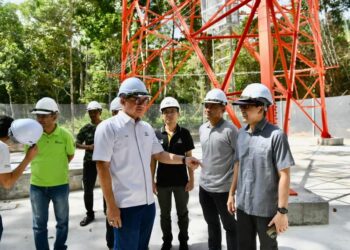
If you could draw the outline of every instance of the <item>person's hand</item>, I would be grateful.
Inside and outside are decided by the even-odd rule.
[[[152,184],[153,193],[156,195],[158,194],[157,187],[156,183],[154,181]]]
[[[94,144],[90,144],[92,145],[88,145],[88,150],[93,151],[94,149]]]
[[[199,167],[200,162],[197,158],[193,157],[186,157],[185,162],[188,167],[189,167],[193,170],[194,170]]]
[[[27,160],[32,161],[37,154],[38,152],[38,148],[35,144],[30,147],[29,148],[25,156],[25,157]]]
[[[185,187],[185,191],[188,192],[192,190],[193,190],[194,186],[194,182],[192,178],[191,180],[188,181]]]
[[[235,202],[235,198],[234,195],[229,195],[227,203],[227,208],[229,213],[232,215],[236,212]]]
[[[120,228],[122,227],[122,223],[121,219],[120,210],[117,206],[113,206],[113,207],[111,210],[107,205],[107,218],[109,225],[116,228]]]
[[[285,232],[288,228],[288,218],[287,214],[282,214],[278,212],[277,212],[275,216],[273,218],[268,225],[269,227],[273,225],[274,224],[276,228],[276,232],[279,234]]]

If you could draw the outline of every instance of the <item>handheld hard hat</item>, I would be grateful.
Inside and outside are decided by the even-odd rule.
[[[171,97],[166,97],[161,101],[160,106],[160,112],[162,112],[162,110],[168,108],[173,107],[178,109],[178,111],[180,110],[180,106],[178,102],[175,98]]]
[[[121,104],[120,99],[121,98],[117,97],[113,99],[110,105],[110,112],[114,111],[118,111],[122,109],[122,105]]]
[[[253,103],[254,104],[259,104],[263,105],[267,107],[273,104],[273,99],[270,90],[263,84],[257,83],[254,83],[247,85],[242,92],[240,98],[232,104],[235,105],[241,105]]]
[[[228,101],[226,95],[223,90],[216,88],[215,88],[211,90],[206,94],[205,100],[204,98],[204,103],[218,103],[223,105],[226,106]]]
[[[119,97],[123,95],[126,96],[134,95],[139,96],[145,96],[149,95],[149,94],[144,83],[139,79],[135,77],[131,77],[124,80],[122,83],[117,96]]]
[[[31,113],[34,114],[47,114],[58,113],[59,111],[57,103],[53,99],[48,97],[44,97],[37,102],[35,107],[32,111]]]
[[[36,143],[40,138],[43,132],[43,128],[36,120],[30,119],[18,119],[14,121],[13,121],[10,128],[9,129],[8,134],[12,141],[31,146],[32,145]]]
[[[102,110],[102,108],[101,104],[96,101],[91,101],[87,106],[86,110],[88,111],[91,110]]]

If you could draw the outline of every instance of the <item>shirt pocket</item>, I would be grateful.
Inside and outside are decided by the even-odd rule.
[[[257,168],[263,168],[270,167],[269,161],[268,161],[270,149],[269,148],[267,145],[259,144],[255,145],[252,145],[250,148],[251,157],[253,161],[253,165]]]
[[[129,135],[126,133],[121,133],[117,135],[116,139],[115,146],[117,150],[121,150],[129,147],[130,135]]]

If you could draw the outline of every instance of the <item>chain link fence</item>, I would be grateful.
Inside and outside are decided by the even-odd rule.
[[[334,137],[350,138],[350,96],[343,96],[339,97],[334,97],[326,98],[326,102],[328,121],[328,126],[330,134]],[[72,115],[70,104],[60,104],[60,109],[59,124],[67,128],[75,135],[83,125],[89,122],[89,118],[86,112],[86,105],[82,104],[74,105],[74,118]],[[200,126],[205,120],[203,113],[203,105],[199,104],[181,104],[181,113],[179,121],[180,125],[190,130],[195,140],[198,141],[198,130]],[[291,110],[289,133],[291,135],[295,134],[309,136],[319,136],[319,131],[296,105],[292,103]],[[0,104],[0,115],[10,115],[16,119],[21,118],[36,118],[29,112],[35,104]],[[159,105],[154,104],[146,113],[143,119],[151,124],[155,128],[161,128],[162,122],[159,110]],[[283,125],[285,102],[277,102],[277,112],[278,124],[282,129]],[[310,108],[308,114],[316,120],[322,126],[320,108]],[[110,115],[107,104],[103,104],[104,109],[101,117],[106,120]],[[305,100],[304,106],[314,106],[313,100]],[[235,109],[238,119],[241,119],[240,112],[236,106]],[[227,119],[229,118],[225,115]]]

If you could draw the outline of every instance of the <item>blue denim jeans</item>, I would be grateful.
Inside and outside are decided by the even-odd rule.
[[[155,205],[154,203],[150,205],[143,205],[134,207],[124,208],[120,209],[121,213],[122,227],[120,228],[114,228],[115,241],[114,246],[114,250],[147,250],[152,231],[153,226],[155,217]]]
[[[47,228],[49,205],[50,201],[52,201],[56,220],[56,239],[54,245],[54,250],[65,250],[68,248],[65,244],[67,239],[68,233],[69,209],[69,204],[68,200],[69,194],[69,185],[67,184],[51,187],[41,187],[33,185],[30,186],[30,196],[32,208],[33,218],[33,226],[35,245],[37,250],[49,250],[48,237],[48,232]]]

